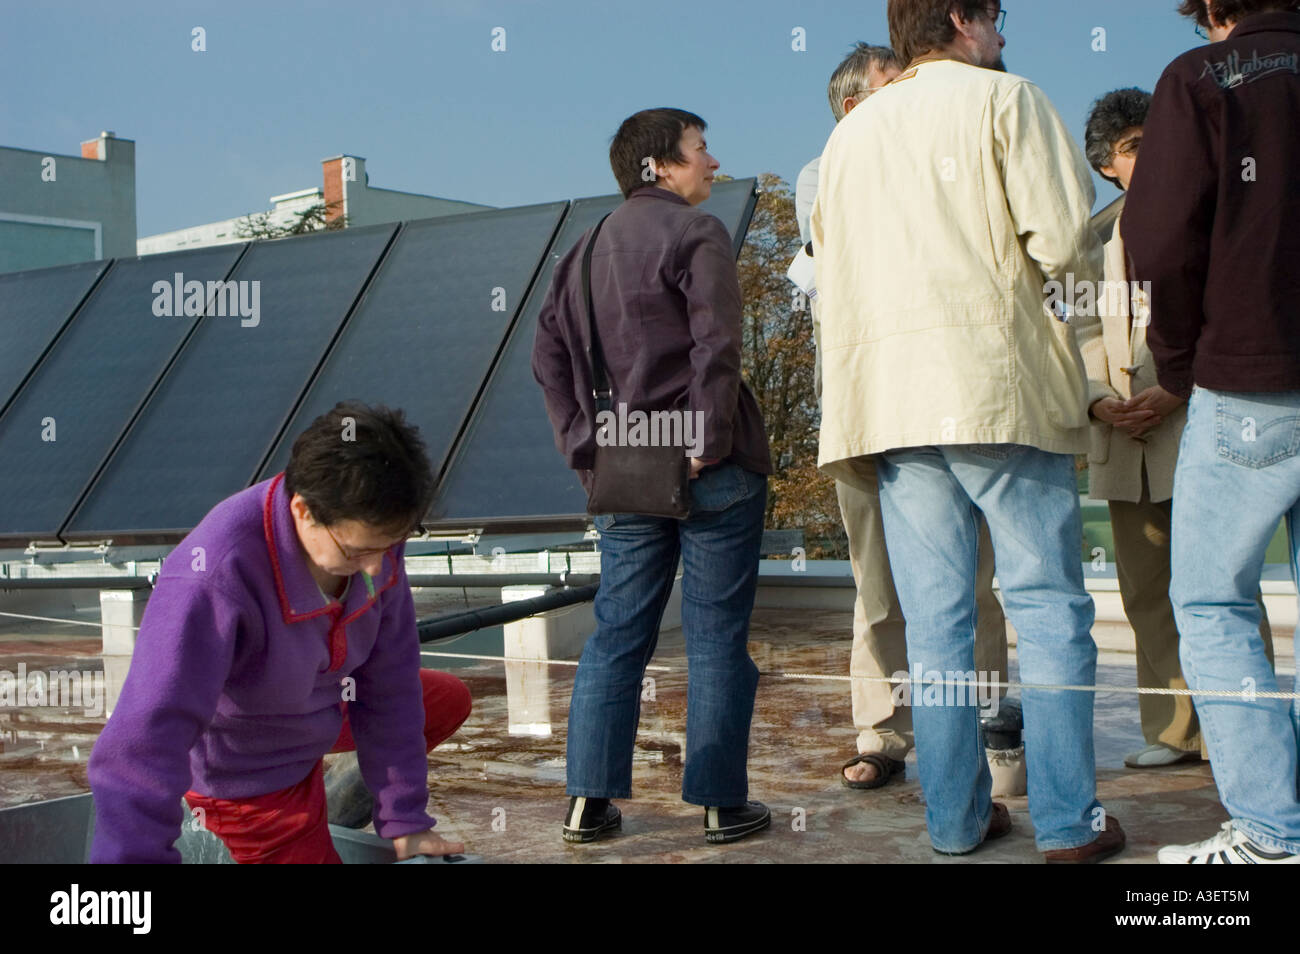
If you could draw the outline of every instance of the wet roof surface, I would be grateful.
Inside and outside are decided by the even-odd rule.
[[[1024,797],[1005,799],[1013,820],[1012,834],[962,859],[933,854],[925,832],[924,810],[913,752],[905,779],[871,792],[841,787],[837,769],[856,749],[846,682],[764,676],[759,683],[750,748],[750,795],[773,809],[772,830],[729,846],[706,845],[701,810],[680,801],[685,720],[686,662],[681,631],[663,634],[654,658],[655,699],[644,701],[634,761],[633,798],[618,801],[624,815],[623,833],[588,846],[566,846],[559,836],[564,810],[564,726],[574,667],[531,663],[506,663],[426,658],[426,665],[451,669],[470,686],[476,705],[464,727],[430,754],[430,808],[443,834],[466,842],[468,850],[495,862],[802,862],[1039,863]],[[1115,862],[1152,862],[1159,845],[1209,838],[1227,816],[1219,804],[1207,762],[1141,771],[1125,769],[1122,756],[1142,745],[1135,695],[1098,694],[1095,720],[1099,797],[1128,833],[1129,847]],[[85,761],[104,720],[78,709],[0,708],[0,807],[86,791]],[[845,675],[849,661],[851,614],[828,610],[757,609],[752,618],[750,652],[761,671]],[[0,667],[104,669],[96,630],[0,620]],[[1134,686],[1133,655],[1104,650],[1115,643],[1098,625],[1100,684]],[[548,735],[510,735],[507,682],[527,686],[531,711],[513,717]],[[486,653],[483,647],[461,643],[425,647],[436,651]],[[1291,641],[1279,642],[1279,668],[1292,673]]]

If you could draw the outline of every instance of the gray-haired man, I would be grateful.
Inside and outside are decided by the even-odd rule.
[[[842,766],[842,784],[855,789],[876,788],[903,774],[904,760],[913,743],[911,712],[906,706],[895,706],[895,687],[881,680],[908,669],[904,619],[895,589],[884,537],[875,464],[869,457],[854,460],[854,480],[836,479],[837,496],[850,547],[850,557],[857,590],[850,669],[853,721],[858,730],[857,755]],[[868,96],[894,79],[901,70],[892,48],[858,43],[832,74],[828,87],[830,105],[837,123]],[[1004,680],[1007,669],[1006,623],[1001,606],[992,589],[994,562],[990,533],[981,518],[977,591],[976,668]],[[796,213],[802,242],[807,246],[811,239],[809,221],[818,188],[820,156],[805,165],[796,182]],[[820,401],[820,331],[815,297],[811,303],[817,358],[816,387]]]

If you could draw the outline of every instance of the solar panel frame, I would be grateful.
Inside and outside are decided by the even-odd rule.
[[[503,328],[492,327],[491,361],[467,405],[461,404],[451,417],[460,417],[454,437],[442,455],[437,497],[427,524],[432,528],[469,525],[498,531],[585,527],[585,492],[554,448],[549,425],[530,368],[531,340],[555,260],[602,214],[622,202],[620,196],[603,196],[562,203],[540,204],[523,210],[549,210],[554,214],[543,251],[529,267],[524,265],[519,304],[509,312]],[[98,374],[113,387],[112,410],[94,406],[102,437],[78,459],[75,477],[84,481],[74,496],[66,472],[61,487],[26,495],[39,500],[42,517],[15,520],[11,502],[8,515],[0,499],[0,542],[24,543],[53,537],[66,542],[112,539],[115,545],[173,542],[183,536],[217,501],[242,487],[229,487],[201,507],[188,506],[193,515],[170,526],[156,520],[107,519],[114,511],[130,513],[131,502],[99,505],[99,496],[114,497],[114,483],[125,498],[146,498],[146,511],[152,499],[164,497],[148,479],[148,466],[133,474],[133,462],[146,452],[132,449],[151,430],[154,411],[169,420],[168,399],[196,354],[203,354],[210,324],[192,317],[175,320],[161,341],[155,335],[142,350],[137,342],[126,352],[116,352],[117,380]],[[58,392],[58,376],[77,394],[86,394],[86,383],[73,373],[79,360],[85,371],[88,341],[112,354],[111,339],[139,331],[126,326],[128,305],[109,300],[122,293],[115,281],[139,280],[142,267],[170,274],[175,269],[201,275],[201,280],[236,281],[252,276],[262,253],[253,250],[281,244],[277,241],[189,250],[98,264],[98,270],[84,266],[96,275],[0,413],[0,455],[19,415],[44,396]],[[251,465],[243,486],[265,477],[277,453],[284,450],[310,410],[309,394],[327,381],[331,359],[346,346],[351,319],[367,307],[368,297],[379,281],[390,254],[401,243],[403,225],[388,224],[287,240],[285,245],[326,240],[334,235],[360,242],[374,232],[379,252],[367,269],[362,262],[359,283],[329,292],[335,301],[344,299],[341,316],[331,327],[327,321],[320,338],[313,337],[297,355],[290,379],[306,381],[300,385],[284,384],[277,392],[277,400],[292,397],[278,419],[274,410],[256,415],[259,430],[246,444],[254,447],[263,431],[267,432],[261,455],[248,454]],[[447,513],[447,505],[458,506],[454,493],[459,483],[474,479],[475,454],[486,433],[499,423],[491,419],[503,401],[527,408],[541,415],[524,443],[495,451],[507,455],[496,473],[478,474],[484,487],[499,484],[502,477],[518,472],[519,446],[542,454],[533,458],[532,477],[540,467],[550,473],[549,503],[538,505],[537,485],[520,487],[509,482],[494,491],[496,499],[513,498],[508,506],[484,509],[482,495],[459,513]],[[740,250],[756,202],[753,179],[718,183],[705,209],[719,215],[732,233],[736,252]],[[417,231],[461,226],[465,222],[524,211],[514,209],[487,211],[410,224]],[[192,453],[181,465],[168,460],[160,470],[174,472],[198,466]],[[154,440],[150,445],[169,457],[175,456],[167,441]],[[57,524],[49,517],[71,497],[73,501]],[[333,278],[336,271],[315,261],[315,270]],[[78,404],[54,401],[63,416]],[[322,294],[331,315],[341,313]],[[8,487],[0,476],[0,498]],[[171,508],[172,514],[186,509],[184,504]],[[57,270],[77,271],[78,266],[64,266]],[[519,500],[531,502],[531,507],[518,507]],[[108,307],[107,317],[98,314]]]
[[[344,329],[340,334],[260,468],[257,479],[267,479],[285,468],[296,435],[339,400],[352,397],[403,409],[408,420],[420,427],[436,474],[443,470],[490,368],[534,285],[569,204],[563,201],[407,222]],[[388,367],[376,368],[374,352],[394,354]],[[417,319],[403,325],[396,316],[403,310],[420,312]],[[498,288],[507,307],[502,311],[492,309]],[[405,373],[392,373],[413,360],[422,366]],[[440,383],[437,391],[427,385],[429,376]],[[457,397],[463,398],[459,408],[447,407]],[[440,313],[427,303],[437,301],[443,306]],[[447,383],[458,374],[464,385]],[[348,374],[348,389],[342,386],[343,375]]]
[[[0,417],[8,407],[111,266],[112,259],[0,274],[0,335],[6,341],[0,352]],[[18,320],[24,309],[37,311],[34,330],[30,323],[22,329],[23,334],[10,334],[3,324]],[[22,299],[30,297],[33,290],[44,291],[47,299],[32,305],[23,303]]]
[[[200,324],[77,506],[64,522],[59,536],[67,541],[112,539],[117,546],[162,543],[181,539],[217,502],[252,484],[275,434],[279,434],[379,266],[400,226],[391,223],[253,243],[228,280],[280,284],[270,300],[270,314],[259,314],[257,324],[243,327],[243,317],[208,317]],[[249,428],[261,430],[231,439],[229,423],[210,413],[185,428],[180,395],[197,402],[221,390],[220,372],[234,369],[243,356],[257,354],[265,369],[273,354],[275,375],[255,371],[250,388],[241,391],[235,414],[244,413]],[[327,317],[318,328],[307,324],[311,294],[326,301]],[[257,387],[277,405],[262,413],[249,398]],[[158,495],[150,489],[160,482],[174,488],[170,495]],[[338,281],[342,287],[322,292],[322,283]],[[286,361],[299,369],[282,378]],[[261,345],[254,346],[259,328],[264,330]],[[222,457],[213,449],[230,448]]]
[[[163,318],[152,313],[159,275],[174,275],[177,266],[206,281],[224,279],[242,256],[245,243],[114,260],[31,372],[0,418],[0,457],[7,465],[0,469],[0,544],[24,545],[33,541],[57,541],[60,527],[147,402],[197,324],[197,318]],[[106,377],[102,354],[122,338],[129,338],[133,347],[118,354]],[[53,418],[53,440],[36,442],[31,435],[44,436],[36,427]],[[49,461],[23,455],[38,442]],[[59,457],[89,446],[80,458]],[[73,441],[66,440],[71,426]]]

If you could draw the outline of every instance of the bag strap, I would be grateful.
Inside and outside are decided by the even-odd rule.
[[[594,245],[604,223],[611,213],[607,213],[597,224],[585,248],[582,263],[582,276],[589,331],[589,342],[588,355],[593,386],[593,395],[597,412],[611,409],[611,392],[606,371],[603,353],[595,321],[590,275],[590,266]]]

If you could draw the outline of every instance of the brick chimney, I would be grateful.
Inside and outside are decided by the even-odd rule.
[[[81,142],[81,158],[106,161],[108,157],[108,141],[116,138],[114,131],[102,131],[98,138]]]
[[[365,183],[365,158],[343,154],[322,161],[323,173],[323,190],[327,223],[332,223],[348,213],[348,202],[349,184],[355,182]]]

